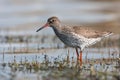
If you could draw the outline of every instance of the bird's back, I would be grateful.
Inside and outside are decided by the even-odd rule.
[[[72,33],[83,36],[83,37],[88,38],[96,38],[110,36],[108,35],[112,34],[112,32],[106,31],[99,31],[91,29],[87,27],[81,26],[70,26],[72,27],[68,26],[64,26],[66,27],[63,27],[63,32],[68,33]]]

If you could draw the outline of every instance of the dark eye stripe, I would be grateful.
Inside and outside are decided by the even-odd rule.
[[[52,23],[56,20],[50,20],[49,23]]]
[[[49,23],[52,23],[52,21],[49,21]]]

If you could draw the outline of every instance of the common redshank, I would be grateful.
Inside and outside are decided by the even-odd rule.
[[[53,16],[53,17],[48,18],[47,22],[43,27],[39,28],[36,32],[37,32],[43,29],[44,28],[48,27],[52,27],[52,28],[59,39],[65,44],[70,47],[72,47],[76,49],[77,59],[78,60],[80,61],[80,65],[82,65],[82,52],[84,48],[94,44],[104,38],[112,34],[112,32],[104,31],[105,32],[98,31],[82,26],[68,26],[62,25],[60,19],[59,21],[58,17]],[[80,53],[79,55],[78,49],[80,49]]]

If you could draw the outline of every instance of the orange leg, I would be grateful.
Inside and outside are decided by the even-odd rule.
[[[81,50],[79,55],[78,50],[76,47],[77,60],[78,61],[80,62],[80,66],[82,66],[82,52]]]
[[[80,55],[79,58],[80,62],[80,66],[82,66],[82,51],[80,51]]]

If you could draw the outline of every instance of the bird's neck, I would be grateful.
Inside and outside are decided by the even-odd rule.
[[[61,31],[61,25],[54,27],[52,27],[56,35],[59,36],[59,35]]]

